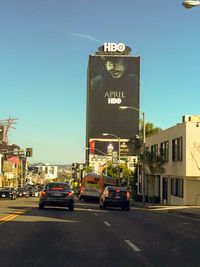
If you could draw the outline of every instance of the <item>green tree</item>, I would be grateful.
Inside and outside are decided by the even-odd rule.
[[[166,162],[162,154],[161,153],[159,154],[147,151],[144,151],[146,152],[140,154],[139,159],[139,163],[143,164],[144,167],[145,165],[145,173],[160,174],[164,173],[165,172],[165,168],[164,167],[166,163]]]
[[[122,165],[122,163],[119,168],[119,166],[115,166],[115,167],[111,164],[109,164],[107,168],[107,175],[117,179],[119,179],[119,174],[120,168],[122,169],[123,179],[125,179],[125,181],[123,185],[125,186],[129,186],[132,182],[134,175],[134,174],[126,165]],[[106,169],[104,167],[103,171],[104,175],[106,173]]]
[[[146,137],[156,134],[162,131],[163,130],[159,127],[154,127],[154,124],[149,122],[148,121],[145,125],[145,131]],[[142,126],[140,132],[141,137],[143,133],[143,126]]]
[[[137,135],[133,138],[132,139],[131,141],[134,145],[134,149],[135,147],[136,154],[140,154],[143,144],[143,122],[144,121],[140,120],[140,126],[139,135]],[[158,133],[162,131],[162,128],[158,127],[154,127],[154,124],[149,122],[148,122],[146,123],[145,124],[145,136],[148,137]]]

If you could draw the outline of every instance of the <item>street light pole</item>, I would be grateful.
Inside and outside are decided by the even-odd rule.
[[[143,119],[143,147],[144,159],[142,165],[142,191],[143,201],[143,205],[145,202],[145,159],[146,161],[145,153],[145,149],[146,137],[145,120],[145,112],[144,112],[137,108],[130,106],[119,106],[119,109],[132,109],[137,111],[141,113],[142,113]]]

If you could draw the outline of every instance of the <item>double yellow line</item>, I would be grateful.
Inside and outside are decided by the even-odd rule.
[[[10,221],[16,217],[22,214],[27,210],[24,209],[22,209],[17,212],[13,214],[11,214],[1,219],[0,220],[0,225],[9,221]]]

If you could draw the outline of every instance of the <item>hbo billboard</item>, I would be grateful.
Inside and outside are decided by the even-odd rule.
[[[139,127],[139,112],[130,109],[124,110],[119,109],[120,105],[132,106],[139,109],[139,100],[140,68],[140,57],[136,56],[118,56],[96,55],[89,57],[88,73],[87,105],[87,141],[91,138],[103,138],[102,133],[106,132],[114,134],[125,139],[133,137],[138,133]]]

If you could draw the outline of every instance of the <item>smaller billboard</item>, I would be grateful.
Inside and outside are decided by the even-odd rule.
[[[90,143],[90,153],[94,153],[95,151],[95,140],[92,140]]]
[[[112,153],[115,151],[119,152],[119,142],[116,138],[116,141],[112,140],[114,139],[106,140],[101,140],[97,138],[96,140],[91,140],[90,143],[90,153],[100,155],[105,154],[108,156],[112,156]],[[121,139],[120,144],[120,158],[133,155],[135,152],[135,148],[132,142],[128,139]]]
[[[3,161],[3,172],[12,172],[12,164],[14,164],[10,161]]]

